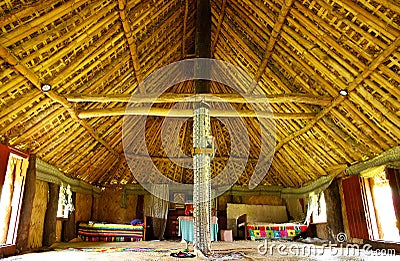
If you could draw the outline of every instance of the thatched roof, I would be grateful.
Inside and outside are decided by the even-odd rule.
[[[246,71],[259,84],[261,92],[271,100],[270,106],[275,115],[276,135],[275,157],[262,184],[300,187],[322,176],[339,174],[347,165],[370,159],[400,144],[400,3],[396,0],[234,0],[211,0],[212,21],[211,46],[213,58],[228,62]],[[62,170],[66,175],[101,185],[136,183],[135,178],[126,162],[122,142],[123,109],[132,94],[145,95],[146,91],[139,83],[162,66],[193,57],[195,48],[196,0],[153,1],[119,0],[85,0],[77,1],[47,0],[43,1],[0,1],[0,137],[3,142],[29,152]],[[193,181],[192,172],[171,162],[162,149],[160,133],[163,117],[151,115],[146,123],[147,143],[152,160],[159,170],[172,179],[189,183]],[[213,134],[216,138],[218,150],[212,165],[214,173],[220,172],[230,155],[230,141],[224,126],[217,120],[213,120]],[[250,134],[250,157],[238,184],[247,184],[260,152],[257,119],[246,116],[245,121]],[[190,155],[192,121],[188,120],[179,131],[181,150]],[[178,84],[168,91],[175,93],[193,93],[193,83],[189,81]],[[220,84],[212,83],[211,92],[216,94],[233,93]],[[173,102],[158,103],[157,108],[172,108]],[[249,110],[249,105],[238,103],[234,106],[239,110]],[[45,82],[53,87],[48,93],[40,90]],[[339,95],[339,90],[347,90],[348,96]],[[142,171],[139,156],[137,171]]]

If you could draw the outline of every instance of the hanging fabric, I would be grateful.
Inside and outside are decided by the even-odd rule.
[[[151,192],[150,203],[149,214],[153,219],[152,225],[154,237],[161,240],[165,238],[163,237],[166,227],[168,211],[169,202],[162,199],[169,198],[169,189],[168,184],[153,184],[151,187]]]

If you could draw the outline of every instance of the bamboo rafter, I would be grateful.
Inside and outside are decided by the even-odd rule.
[[[75,121],[85,128],[93,138],[104,146],[112,153],[119,159],[119,154],[112,149],[104,140],[100,138],[98,134],[83,120],[79,119],[72,104],[71,104],[64,98],[55,92],[53,91],[49,91],[44,94],[54,101],[62,105],[68,112],[74,121]],[[16,71],[17,71],[25,77],[36,87],[41,90],[41,82],[38,76],[21,63],[14,57],[10,51],[1,45],[0,46],[0,57],[14,67]]]
[[[211,46],[211,53],[214,54],[216,45],[217,45],[219,36],[220,34],[221,29],[221,25],[222,25],[225,14],[226,4],[227,0],[223,0],[221,8],[216,31],[214,39]]]
[[[400,34],[400,30],[389,24],[388,24],[375,16],[370,14],[370,13],[363,8],[356,4],[350,0],[342,0],[343,4],[344,5],[348,7],[352,11],[361,19],[371,26],[371,28],[376,28],[378,27],[381,31],[385,31],[393,35],[393,40],[394,40],[396,39],[394,38]]]
[[[268,61],[273,51],[276,42],[287,15],[294,1],[295,0],[284,0],[282,8],[276,23],[275,24],[268,43],[267,46],[265,53],[254,77],[255,82],[258,82],[264,72],[266,67],[267,67]],[[255,86],[251,86],[253,87],[249,90],[249,93],[253,92]]]
[[[185,57],[186,53],[185,52],[186,39],[187,25],[188,14],[189,6],[189,0],[185,0],[184,10],[183,23],[183,28],[182,45],[182,58]]]
[[[365,122],[365,129],[372,129],[368,132],[372,135],[373,139],[370,139],[364,135],[364,132],[361,133],[358,131],[363,136],[364,140],[369,139],[371,144],[377,141],[382,148],[388,148],[386,143],[382,141],[382,137],[387,137],[387,135],[378,128],[367,118],[363,114],[355,112],[356,110],[352,104],[346,101],[345,102],[345,107],[352,112],[353,117],[362,118],[360,121]],[[328,91],[331,95],[335,96],[337,92],[329,83],[329,82],[324,79],[318,74],[306,63],[299,58],[297,60],[299,64],[297,66],[302,69],[302,70],[311,74],[314,78],[318,80],[320,85],[323,89]],[[281,47],[286,52],[288,52],[292,57],[296,57],[296,54],[284,45],[279,45],[281,46],[277,46],[278,51],[281,51]],[[340,116],[340,113],[334,112],[337,117],[341,117],[342,121],[348,123],[345,125],[353,125],[350,121],[345,118]],[[328,42],[333,42],[333,39],[326,36],[323,38]],[[356,60],[356,58],[351,56],[347,59]],[[370,77],[376,77],[376,75],[380,75],[375,73]],[[344,49],[342,53],[347,53]],[[350,105],[353,108],[349,108]],[[384,66],[379,66],[384,68]],[[383,83],[382,83],[384,85],[388,85]],[[294,9],[291,10],[295,11]]]
[[[122,19],[128,21],[131,37],[136,45],[142,79],[162,66],[190,57],[196,57],[193,53],[195,37],[196,6],[193,0],[150,1],[110,0],[77,1],[73,4],[57,0],[22,4],[17,1],[9,1],[0,8],[3,12],[0,22],[1,35],[0,40],[18,61],[44,82],[49,83],[62,99],[57,102],[35,87],[12,65],[0,58],[0,140],[22,149],[29,149],[41,159],[59,168],[67,174],[98,185],[136,183],[133,173],[142,174],[147,165],[139,157],[129,169],[124,160],[121,128],[125,117],[114,116],[83,119],[104,141],[120,155],[119,159],[104,146],[92,138],[88,131],[61,106],[62,102],[75,108],[75,113],[102,109],[125,107],[130,102],[138,107],[155,102],[154,108],[164,110],[175,105],[189,109],[185,95],[193,92],[193,82],[179,83],[157,98],[150,95],[153,86],[147,87],[148,96],[139,92],[129,40]],[[397,0],[323,0],[303,0],[293,2],[279,31],[264,70],[258,82],[260,88],[254,91],[254,96],[235,97],[227,86],[213,82],[210,87],[213,98],[207,98],[220,109],[224,106],[220,101],[229,102],[237,110],[245,112],[251,108],[263,111],[267,104],[257,94],[266,94],[271,110],[276,113],[308,113],[322,116],[319,120],[308,125],[309,119],[286,118],[274,120],[276,132],[275,137],[280,149],[273,161],[271,168],[261,167],[268,174],[261,183],[286,186],[301,186],[328,173],[333,166],[369,159],[399,144],[400,140],[400,103],[399,48],[357,85],[343,101],[337,103],[338,91],[349,87],[365,71],[369,71],[374,60],[388,48],[400,34],[400,7]],[[234,1],[218,0],[212,2],[213,57],[235,65],[250,75],[256,75],[271,43],[287,0],[273,1]],[[192,121],[163,117],[147,117],[146,122],[146,145],[154,164],[166,177],[185,183],[193,182],[193,172],[167,160],[167,155],[178,161],[181,152],[190,156]],[[242,155],[231,151],[231,135],[226,129],[235,119],[213,118],[212,133],[216,140],[218,150],[212,166],[214,175],[225,169],[224,155]],[[249,154],[251,158],[237,184],[246,185],[250,180],[260,154],[260,129],[269,133],[270,126],[261,126],[255,117],[242,118],[247,129],[251,148]],[[165,121],[183,122],[181,127],[172,124],[168,129],[177,141],[172,145],[163,144],[164,140],[159,137]],[[137,126],[132,123],[134,129],[129,135],[134,148],[132,153],[145,154],[137,144],[140,138],[136,134]],[[244,94],[252,87],[243,85],[240,78],[234,81]],[[233,77],[227,72],[222,72],[221,76],[227,78]],[[119,10],[120,3],[124,3],[124,10]],[[151,181],[156,177],[145,177]],[[224,100],[218,94],[226,95]],[[321,112],[323,107],[331,108]],[[131,97],[132,92],[140,93]]]
[[[375,69],[380,65],[395,51],[400,47],[400,37],[398,37],[392,44],[377,57],[373,60],[371,64],[351,83],[349,85],[347,89],[349,93],[358,87],[358,85],[374,72]],[[315,116],[315,118],[308,122],[306,126],[298,131],[292,134],[279,142],[275,150],[276,154],[284,145],[292,140],[297,137],[305,133],[309,130],[321,119],[326,115],[334,108],[346,99],[344,96],[339,96],[333,100],[330,105],[325,108]]]
[[[142,75],[138,56],[137,47],[134,41],[134,38],[130,28],[129,21],[127,17],[126,10],[126,0],[120,0],[118,1],[119,7],[119,13],[127,40],[130,52],[133,62],[135,74],[139,87],[140,91],[140,93],[146,93],[146,91],[144,85],[139,85],[142,81]]]
[[[316,31],[319,33],[315,33],[315,31],[311,31],[306,34],[309,35],[311,34],[309,33],[316,34],[316,38],[314,39],[318,39],[319,35],[323,35],[324,40],[325,40],[331,44],[331,43],[335,43],[336,45],[334,46],[339,46],[337,42],[336,44],[333,39],[329,39],[328,34],[323,34],[323,32]],[[330,92],[334,96],[338,95],[337,94],[337,88],[332,88],[331,84],[327,82],[325,86],[327,87],[322,89],[325,90],[330,90]],[[308,23],[308,25],[313,25],[313,27],[317,28],[317,25],[304,18],[302,18],[301,21],[304,22],[304,21]],[[316,77],[320,79],[323,79],[317,75],[319,74],[314,74],[314,68],[309,68],[311,69],[307,71],[312,74]],[[356,64],[360,62],[357,58],[358,57],[352,56],[354,57],[349,57],[348,60],[355,61]],[[296,41],[301,41],[300,37],[296,37],[296,38],[293,42],[293,44],[297,44],[296,47],[299,45]],[[297,33],[292,30],[293,32],[287,34],[284,38],[288,37],[292,35]],[[331,71],[327,70],[323,73],[326,75],[330,75],[330,72]],[[305,9],[302,5],[301,3],[296,3],[296,7],[300,6],[304,9]],[[371,124],[371,129],[372,128],[379,130],[374,124]],[[340,49],[342,49],[344,53],[347,53],[346,49],[341,48],[336,50],[341,51]],[[307,15],[312,15],[312,12],[307,12]],[[325,67],[321,64],[322,65],[317,67],[317,68],[321,68]],[[307,67],[309,65],[305,63],[304,65],[306,69]],[[308,55],[307,58],[314,58],[310,55]],[[330,29],[329,28],[329,25],[327,23],[326,28]],[[295,18],[299,17],[299,15],[294,15]],[[307,47],[307,41],[302,40],[304,41]],[[282,44],[282,47],[285,48],[285,44]],[[346,65],[347,65],[347,62],[341,62]],[[315,58],[313,62],[318,62]],[[363,120],[368,120],[365,116]],[[297,10],[292,8],[293,12]],[[284,69],[290,69],[288,65],[288,67]],[[351,69],[351,67],[347,66],[347,68]],[[341,84],[340,85],[344,87],[345,85]],[[365,126],[369,129],[370,126]],[[375,131],[371,133],[374,135]],[[328,48],[325,50],[329,50],[329,46]],[[305,50],[302,52],[299,53],[304,53]],[[276,58],[274,58],[274,59],[276,63]],[[226,55],[224,58],[227,59]],[[310,43],[311,45],[312,47],[312,43]],[[296,54],[294,54],[295,58]],[[375,73],[375,74],[380,75],[376,73]],[[285,62],[282,63],[285,64]],[[270,75],[270,73],[267,74]],[[390,83],[389,86],[391,86]],[[314,55],[316,54],[311,54]],[[362,71],[361,69],[360,72]],[[271,86],[273,85],[272,83]]]
[[[257,66],[255,61],[257,61],[257,57],[255,56],[251,56],[251,55],[253,52],[252,51],[248,49],[244,49],[244,51],[242,51],[238,48],[237,52],[243,53],[243,55],[246,61],[246,63],[251,64],[253,68],[256,68]],[[235,36],[235,42],[236,40],[239,44],[243,37],[242,38],[239,34],[236,38]],[[245,41],[244,44],[241,44],[240,48],[244,48],[248,45],[247,44]],[[227,56],[225,56],[222,58],[229,61],[230,60],[229,55]],[[270,75],[274,77],[274,73],[273,72],[269,72],[268,75]],[[280,81],[280,77],[278,76],[275,77],[277,81]],[[286,89],[288,90],[283,91],[284,92],[291,92],[289,88]],[[231,30],[231,29],[227,27],[226,30]],[[282,91],[281,89],[279,92],[282,92]],[[274,83],[270,84],[273,85],[273,84]]]
[[[294,160],[295,160],[300,156],[298,155],[303,155],[303,160],[302,158],[301,162],[309,162],[311,163],[306,165],[310,165],[310,170],[306,170],[306,169],[303,165],[303,167],[305,171],[302,172],[307,173],[324,173],[324,171],[319,170],[317,171],[313,170],[314,165],[315,166],[319,166],[320,164],[320,162],[315,162],[312,157],[309,157],[307,151],[309,151],[304,149],[304,148],[298,148],[299,153],[290,153],[285,156],[289,156]],[[283,137],[290,135],[288,134],[282,134]],[[318,143],[314,144],[316,145],[317,149],[319,148]],[[276,130],[278,131],[283,129],[285,128],[280,128]],[[280,124],[282,122],[277,122],[277,124]],[[283,171],[283,173],[287,173],[285,172]],[[289,128],[292,129],[292,127]]]
[[[49,12],[30,22],[18,27],[18,30],[15,30],[5,36],[0,38],[0,45],[7,47],[19,41],[33,33],[37,32],[41,28],[53,22],[57,19],[73,11],[86,3],[86,1],[75,1],[72,3],[64,3],[63,5],[59,6],[51,12]]]

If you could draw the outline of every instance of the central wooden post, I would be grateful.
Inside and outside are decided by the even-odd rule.
[[[194,148],[193,152],[194,180],[193,203],[194,209],[193,213],[194,221],[194,249],[197,254],[207,255],[211,253],[211,178],[210,163],[211,159],[210,150],[207,149],[211,143],[210,111],[209,105],[201,100],[195,105],[193,131],[193,144]],[[209,0],[197,0],[196,32],[195,47],[196,57],[201,58],[211,58],[211,9]],[[195,94],[210,93],[209,80],[195,80]],[[202,68],[195,66],[196,74],[201,72],[202,78],[208,78],[203,76],[210,75],[210,68]]]
[[[193,205],[194,207],[193,213],[194,221],[194,250],[205,255],[211,254],[211,173],[210,169],[211,153],[209,146],[212,142],[212,138],[210,134],[210,126],[209,105],[203,102],[198,103],[194,115],[193,134],[194,156],[193,154],[194,177]]]
[[[197,58],[211,58],[211,9],[209,0],[197,0],[196,26],[195,43],[195,53]],[[210,93],[209,80],[195,80],[195,91],[197,94],[206,93]],[[210,68],[196,68],[197,72],[201,70],[203,76],[205,75],[209,75],[210,71]]]

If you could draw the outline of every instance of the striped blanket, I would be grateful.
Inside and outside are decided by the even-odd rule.
[[[92,223],[80,222],[78,225],[78,235],[83,241],[98,242],[96,241],[111,242],[123,242],[142,241],[144,236],[144,224],[138,224],[134,225],[126,224],[98,223]]]

